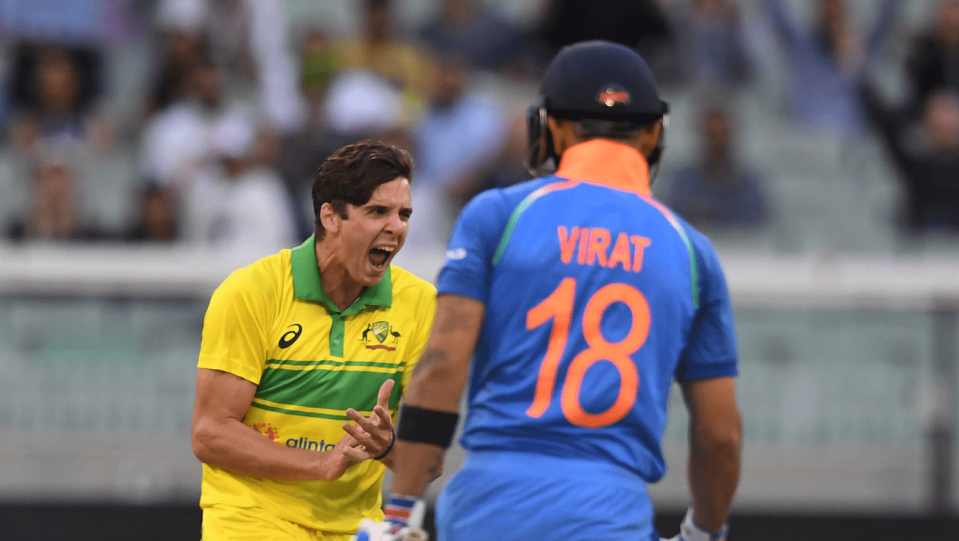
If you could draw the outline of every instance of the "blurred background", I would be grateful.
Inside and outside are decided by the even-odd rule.
[[[369,136],[409,148],[416,161],[410,238],[395,262],[432,281],[442,261],[446,236],[461,205],[483,189],[524,181],[525,108],[535,100],[538,80],[551,56],[566,43],[600,37],[634,46],[649,60],[671,110],[666,152],[653,192],[713,239],[730,280],[741,349],[740,401],[745,424],[744,466],[732,520],[733,539],[959,539],[959,99],[959,0],[4,0],[0,8],[0,442],[0,539],[198,539],[200,468],[188,441],[202,316],[213,288],[235,268],[300,242],[312,232],[310,185],[315,169],[335,148]],[[670,472],[652,491],[663,534],[674,534],[689,502],[685,483],[686,417],[677,391],[664,443]],[[463,459],[455,446],[432,496]]]

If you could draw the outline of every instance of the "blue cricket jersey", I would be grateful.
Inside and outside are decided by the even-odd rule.
[[[609,140],[592,140],[567,149],[556,175],[480,194],[464,208],[451,235],[447,259],[438,279],[438,293],[470,297],[485,303],[486,315],[470,374],[467,417],[461,444],[470,453],[486,456],[499,453],[540,455],[555,468],[554,458],[613,465],[650,484],[666,473],[660,444],[666,423],[668,398],[672,380],[717,378],[737,375],[737,352],[731,306],[723,273],[710,241],[650,196],[647,163],[635,149]]]

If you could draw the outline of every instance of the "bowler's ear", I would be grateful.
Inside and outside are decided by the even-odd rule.
[[[343,219],[340,215],[332,206],[330,202],[324,202],[320,209],[320,221],[326,231],[332,233],[338,233],[341,223]]]

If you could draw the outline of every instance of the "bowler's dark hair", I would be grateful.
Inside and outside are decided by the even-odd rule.
[[[318,240],[324,237],[325,229],[320,220],[320,209],[324,203],[330,203],[335,211],[344,219],[348,218],[347,205],[360,206],[367,203],[376,189],[381,185],[392,181],[401,176],[412,182],[413,168],[413,159],[407,151],[395,146],[372,140],[364,140],[357,143],[342,147],[325,160],[316,173],[312,186],[312,198],[315,220],[315,233]]]

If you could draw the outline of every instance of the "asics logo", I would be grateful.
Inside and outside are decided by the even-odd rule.
[[[285,333],[280,339],[278,344],[279,348],[284,349],[290,347],[299,337],[302,331],[302,326],[299,324],[294,324],[289,326],[291,328],[295,327],[295,330],[291,330]]]

